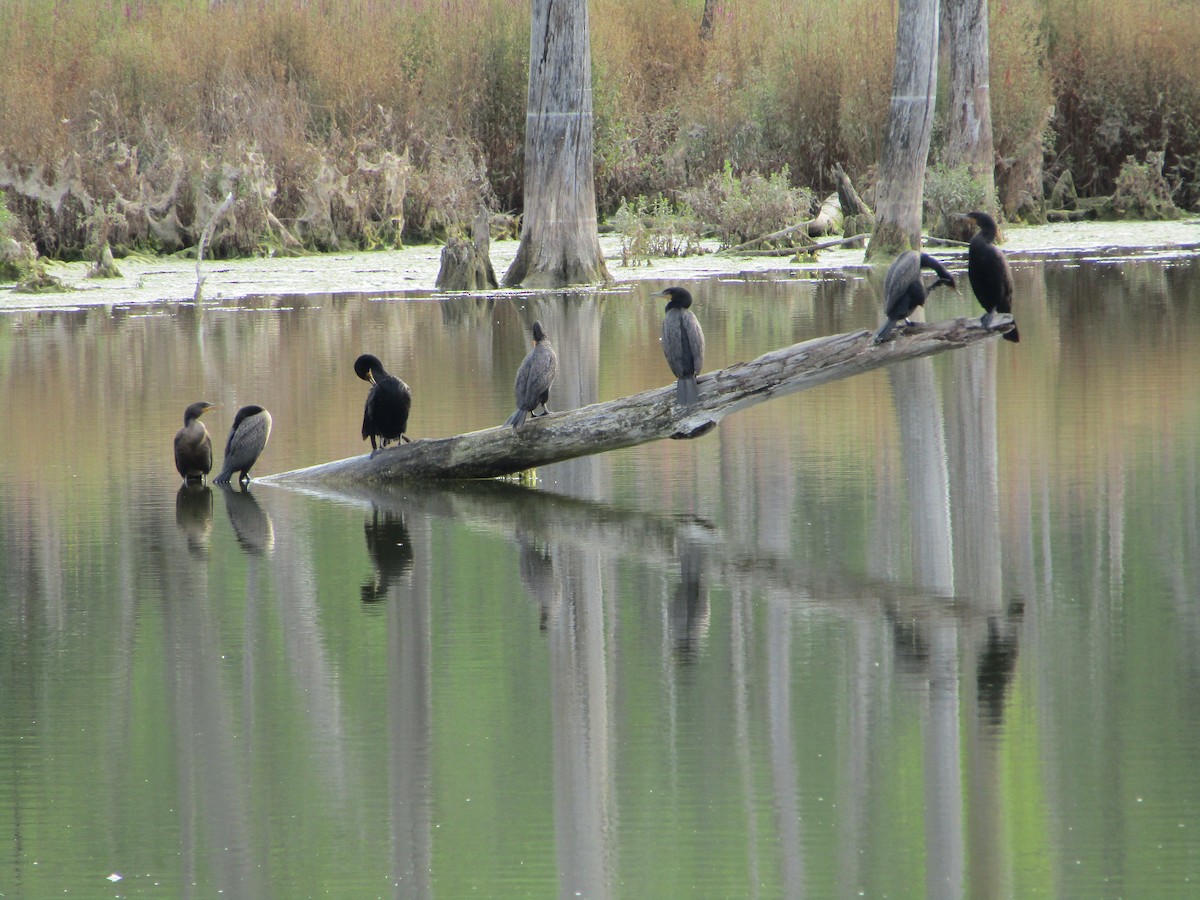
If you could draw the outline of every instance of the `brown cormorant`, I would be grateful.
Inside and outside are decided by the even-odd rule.
[[[272,425],[271,414],[261,406],[251,405],[239,409],[232,424],[225,448],[222,471],[214,480],[214,484],[223,485],[228,484],[233,473],[239,471],[239,483],[251,481],[249,473],[267,443]]]
[[[907,326],[909,316],[920,306],[924,305],[927,296],[937,287],[944,284],[952,288],[956,286],[955,278],[938,260],[927,254],[909,250],[899,254],[889,267],[884,282],[886,321],[876,334],[874,342],[878,344],[886,340],[896,323],[902,320]],[[932,269],[938,277],[927,289],[921,278],[922,268]]]
[[[692,405],[698,401],[697,375],[701,373],[704,353],[704,337],[700,324],[690,309],[692,297],[689,291],[680,287],[669,287],[654,296],[668,298],[663,321],[661,341],[663,351],[672,372],[677,378],[676,400],[680,405]]]
[[[212,447],[211,438],[206,427],[199,419],[204,413],[217,407],[206,401],[197,401],[186,408],[184,414],[184,425],[176,434],[174,440],[174,451],[176,468],[181,476],[187,481],[196,481],[203,483],[212,468]]]
[[[997,225],[993,217],[984,212],[974,211],[965,216],[975,221],[979,229],[969,242],[968,257],[968,273],[973,292],[986,312],[981,318],[981,326],[988,328],[994,313],[1012,314],[1013,279],[1006,255],[994,242],[997,236]],[[1019,342],[1019,333],[1015,326],[1003,335],[1004,339],[1014,342]]]
[[[411,404],[411,392],[407,384],[397,377],[388,373],[379,359],[371,354],[362,354],[355,360],[354,369],[358,377],[372,384],[365,403],[362,430],[363,440],[370,438],[373,456],[391,441],[410,441],[405,435]],[[377,446],[376,437],[381,439]]]
[[[544,416],[550,412],[546,405],[551,385],[556,374],[558,361],[555,351],[547,339],[540,321],[535,321],[531,328],[534,344],[520,366],[515,379],[515,397],[517,408],[505,423],[515,428],[520,427],[524,422],[527,414],[536,418],[534,410],[541,405]]]

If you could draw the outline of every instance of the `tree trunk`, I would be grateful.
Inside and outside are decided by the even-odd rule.
[[[598,239],[593,162],[593,113],[587,0],[533,0],[525,148],[524,209],[521,239],[517,254],[504,278],[505,286],[547,289],[610,280]]]
[[[880,169],[875,211],[877,219],[867,253],[867,258],[893,255],[901,251],[920,247],[924,179],[932,130],[937,78],[937,53],[939,22],[939,0],[899,0],[894,78]]]
[[[990,103],[989,72],[989,29],[987,0],[943,0],[945,7],[945,28],[948,40],[950,81],[945,162],[949,168],[967,167],[971,175],[985,190],[984,211],[996,215],[995,165]]]
[[[699,33],[699,37],[703,42],[711,39],[713,35],[717,0],[705,0],[703,10]]]
[[[481,209],[474,223],[471,240],[459,235],[451,235],[442,251],[435,287],[442,291],[484,291],[498,287],[490,255],[490,217],[486,209]]]
[[[675,403],[675,383],[635,395],[529,420],[522,428],[500,426],[447,438],[420,439],[368,456],[359,456],[259,479],[265,483],[323,484],[330,486],[395,482],[406,479],[468,479],[506,476],[543,465],[667,438],[699,437],[711,430],[726,415],[771,399],[872,370],[899,361],[926,356],[994,338],[1007,328],[982,329],[974,317],[908,327],[893,341],[875,346],[872,331],[863,331],[823,337],[789,347],[698,377],[699,398],[697,404],[684,408]]]

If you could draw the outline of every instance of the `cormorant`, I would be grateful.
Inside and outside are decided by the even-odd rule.
[[[531,328],[534,344],[520,366],[515,379],[515,397],[517,408],[505,423],[515,428],[520,427],[524,422],[527,414],[536,418],[534,411],[540,404],[544,416],[550,412],[546,406],[550,388],[557,371],[557,355],[547,339],[540,321],[535,321]]]
[[[228,484],[233,473],[239,471],[239,483],[250,482],[249,472],[264,448],[270,435],[272,420],[270,413],[261,406],[251,405],[239,409],[232,424],[225,448],[222,471],[214,480],[214,484],[223,485]]]
[[[896,323],[902,320],[907,326],[909,317],[918,306],[923,306],[927,297],[938,285],[947,285],[952,288],[956,287],[954,276],[936,259],[927,254],[911,250],[900,253],[889,267],[884,282],[886,321],[876,334],[874,342],[878,344],[886,340]],[[921,278],[922,268],[932,269],[938,277],[927,289]]]
[[[986,312],[981,318],[981,326],[989,328],[993,313],[1012,314],[1013,279],[1006,255],[994,242],[997,236],[997,225],[993,217],[984,212],[974,211],[965,216],[975,221],[979,229],[969,242],[968,257],[968,273],[972,290]],[[1019,342],[1019,333],[1015,326],[1003,335],[1004,340]]]
[[[212,468],[212,447],[211,438],[206,427],[199,419],[204,413],[217,407],[206,401],[197,401],[186,408],[184,414],[184,425],[176,434],[174,440],[174,451],[176,468],[181,476],[188,482],[196,481],[203,483]]]
[[[354,369],[358,377],[373,384],[365,403],[362,430],[362,439],[371,438],[372,456],[391,441],[410,441],[405,435],[411,404],[411,392],[407,384],[397,377],[388,373],[379,359],[371,354],[362,354],[355,360]],[[376,437],[382,439],[377,447]]]
[[[699,400],[696,379],[702,368],[704,352],[704,337],[700,324],[690,309],[692,297],[689,291],[680,287],[669,287],[654,296],[668,298],[662,325],[662,348],[671,370],[677,377],[676,399],[680,405],[693,405]]]

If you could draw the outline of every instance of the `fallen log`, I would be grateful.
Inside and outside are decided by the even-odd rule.
[[[892,363],[930,355],[992,339],[1013,327],[1009,322],[985,331],[977,318],[961,318],[933,324],[913,323],[893,340],[877,346],[868,330],[816,338],[698,377],[699,400],[693,407],[682,407],[674,402],[675,384],[530,420],[520,428],[501,426],[446,438],[420,439],[380,451],[374,456],[358,456],[261,478],[258,483],[342,485],[385,483],[414,479],[474,479],[507,476],[555,462],[625,448],[665,438],[696,438],[712,430],[724,416],[770,399],[864,373]]]

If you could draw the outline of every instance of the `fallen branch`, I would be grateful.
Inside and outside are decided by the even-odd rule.
[[[775,250],[745,252],[756,245],[789,237],[802,231],[808,238],[823,235],[840,228],[841,212],[837,195],[828,196],[821,206],[817,216],[812,219],[796,224],[770,234],[764,235],[738,245],[718,251],[717,255],[743,254],[748,255],[789,255],[796,248],[782,248]]]
[[[211,237],[217,223],[233,203],[234,194],[231,190],[213,215],[205,227],[198,242],[196,268],[197,283],[192,302],[197,303],[201,301],[203,283],[206,277],[201,272],[201,264],[203,260],[205,249]]]
[[[877,369],[882,366],[993,339],[1012,327],[1009,323],[989,331],[981,328],[976,318],[962,318],[930,325],[913,324],[892,341],[875,346],[870,330],[823,337],[764,354],[758,358],[701,376],[698,380],[699,402],[690,408],[676,405],[674,384],[625,397],[530,420],[520,428],[500,426],[447,438],[423,439],[385,449],[373,457],[359,456],[262,478],[263,483],[306,483],[330,486],[392,482],[407,479],[467,479],[499,477],[582,456],[630,447],[665,438],[692,438],[708,433],[726,415],[771,399]]]

